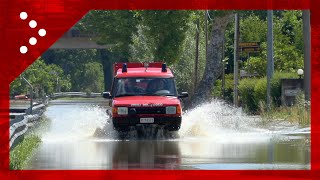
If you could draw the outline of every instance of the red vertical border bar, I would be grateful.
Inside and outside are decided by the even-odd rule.
[[[310,13],[311,31],[311,167],[312,171],[317,171],[319,174],[320,168],[320,137],[319,139],[320,131],[320,120],[319,122],[320,114],[320,103],[317,101],[320,100],[320,42],[320,10],[319,12],[320,5],[320,1],[316,0],[312,0],[311,3]]]
[[[231,0],[227,1],[219,0],[145,0],[110,0],[106,1],[98,0],[0,0],[0,37],[1,41],[0,46],[0,128],[0,179],[17,178],[57,178],[61,179],[80,178],[102,178],[106,179],[121,178],[139,179],[143,178],[147,179],[193,179],[198,178],[209,179],[222,177],[242,179],[285,179],[289,178],[302,179],[316,179],[320,177],[319,148],[319,136],[320,128],[318,119],[319,117],[319,104],[315,101],[320,99],[319,95],[320,55],[320,29],[319,12],[320,4],[318,0],[313,0],[309,1],[301,0]],[[134,10],[149,9],[222,9],[260,10],[269,9],[285,9],[289,10],[302,9],[311,9],[311,23],[312,63],[311,67],[312,71],[312,121],[311,146],[312,144],[311,166],[312,170],[284,171],[279,171],[275,170],[269,171],[171,171],[164,170],[138,171],[101,170],[97,171],[44,171],[46,170],[32,171],[25,170],[17,171],[9,171],[9,164],[9,86],[10,82],[35,60],[68,29],[90,9],[97,9],[114,10],[119,9],[126,10],[130,9]],[[19,11],[29,11],[32,18],[37,18],[38,24],[49,28],[47,30],[48,35],[45,40],[40,42],[38,47],[29,51],[32,53],[25,55],[21,55],[19,51],[19,47],[26,42],[27,38],[36,33],[28,29],[28,22],[19,20]]]

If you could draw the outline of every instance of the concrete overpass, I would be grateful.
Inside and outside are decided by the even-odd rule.
[[[52,49],[104,49],[108,48],[108,45],[98,45],[95,41],[94,39],[97,37],[95,33],[83,33],[76,29],[70,29],[69,31],[65,32],[65,34],[49,48]]]

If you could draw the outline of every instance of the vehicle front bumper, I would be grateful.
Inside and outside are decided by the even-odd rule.
[[[181,122],[181,116],[178,116],[174,117],[151,117],[154,118],[154,122],[152,123],[140,123],[140,118],[142,117],[114,117],[112,118],[113,124],[115,127],[122,126],[135,126],[138,124],[154,124],[168,126],[172,125],[179,126],[180,128]]]

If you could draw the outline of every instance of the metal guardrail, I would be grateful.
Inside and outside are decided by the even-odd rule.
[[[31,108],[25,109],[11,109],[17,111],[15,112],[11,112],[10,115],[10,126],[9,130],[10,138],[10,149],[13,149],[19,142],[20,137],[23,137],[26,132],[27,132],[29,127],[33,126],[33,123],[40,119],[41,116],[45,110],[46,106],[48,103],[48,98],[42,99],[42,103],[40,102],[36,104],[34,103],[32,106],[32,110]],[[50,97],[52,98],[67,97],[69,96],[73,97],[100,97],[103,95],[100,93],[96,93],[76,92],[64,92],[60,93],[55,93]]]
[[[26,132],[27,132],[29,127],[33,125],[33,123],[40,119],[41,116],[45,110],[46,105],[47,103],[46,102],[43,104],[37,104],[32,107],[32,111],[30,108],[26,109],[25,113],[17,113],[14,115],[14,119],[10,120],[10,126],[9,130],[10,138],[10,149],[13,149],[19,142],[20,137],[23,137]]]
[[[94,93],[78,92],[63,92],[59,93],[53,93],[51,96],[51,98],[67,97],[89,97],[87,98],[94,97],[102,97],[102,93]]]
[[[10,127],[10,148],[11,150],[12,146],[17,138],[21,136],[27,132],[29,126],[28,123],[29,123],[38,119],[39,119],[40,116],[38,115],[26,115],[28,116],[24,116],[23,120],[22,120],[19,122],[15,123],[11,126]]]

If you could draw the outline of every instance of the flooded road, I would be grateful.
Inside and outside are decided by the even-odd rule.
[[[169,139],[162,130],[158,131],[157,139],[143,138],[137,138],[135,131],[129,132],[128,139],[120,139],[118,133],[113,130],[106,114],[106,107],[103,99],[91,100],[89,101],[75,101],[59,100],[51,101],[45,113],[47,121],[38,131],[42,139],[42,143],[33,156],[28,169],[208,169],[212,170],[221,169],[310,169],[310,128],[301,128],[284,121],[273,122],[266,125],[257,117],[246,116],[240,109],[235,109],[217,101],[203,105],[184,113],[180,131]],[[100,137],[93,136],[97,128],[102,128],[107,133]]]

